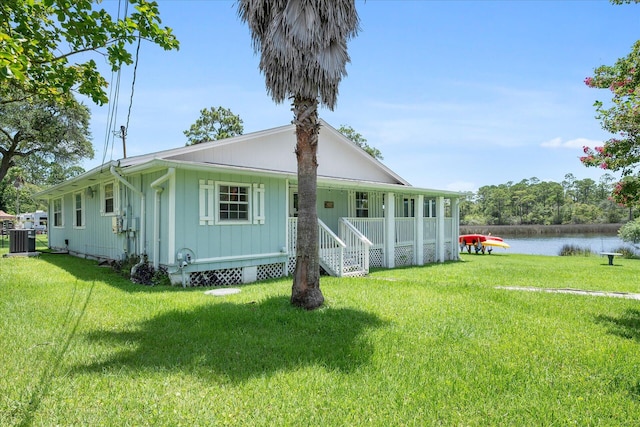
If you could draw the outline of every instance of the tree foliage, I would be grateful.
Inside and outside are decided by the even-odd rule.
[[[299,200],[296,252],[296,264],[291,299],[292,304],[313,310],[325,302],[319,284],[318,226],[316,204],[317,174],[317,151],[319,127],[318,102],[333,110],[337,101],[339,83],[346,74],[346,65],[350,60],[347,50],[347,41],[357,34],[359,22],[354,0],[238,0],[238,15],[249,26],[255,51],[260,53],[259,68],[265,76],[267,91],[276,103],[292,98],[297,140],[295,151],[298,165],[298,188]]]
[[[187,146],[215,140],[219,140],[243,134],[244,129],[242,119],[230,110],[219,106],[218,108],[212,107],[200,110],[200,116],[196,121],[188,130],[182,131],[188,140]]]
[[[631,243],[634,245],[640,244],[640,219],[636,219],[636,220],[628,222],[621,227],[618,232],[618,235],[623,241]]]
[[[623,178],[615,187],[613,191],[613,200],[625,206],[640,206],[640,175],[637,170],[640,163],[640,40],[633,45],[630,53],[625,57],[618,59],[614,65],[602,65],[594,70],[594,75],[585,79],[585,83],[588,87],[609,90],[612,96],[611,102],[606,104],[598,100],[594,104],[597,113],[596,118],[600,120],[603,129],[614,135],[601,146],[593,148],[583,146],[584,156],[579,158],[586,167],[598,167],[606,170],[620,171]],[[634,2],[638,4],[638,0],[613,0],[614,5]]]
[[[11,167],[20,166],[28,176],[23,177],[33,184],[46,185],[54,184],[71,176],[77,172],[74,164],[86,158],[93,158],[94,153],[90,138],[89,123],[90,115],[87,107],[75,101],[61,104],[51,100],[41,100],[34,97],[23,101],[0,104],[0,182],[4,179]]]
[[[0,4],[0,104],[23,100],[26,95],[59,102],[68,99],[69,94],[76,91],[91,98],[97,105],[109,102],[106,94],[107,80],[100,74],[95,58],[103,58],[113,71],[117,71],[124,64],[133,63],[132,54],[127,50],[128,46],[142,39],[149,40],[167,50],[178,48],[178,42],[170,28],[162,27],[157,2],[144,0],[127,0],[134,8],[133,12],[122,17],[113,18],[106,10],[96,7],[100,0],[3,0]]]
[[[618,223],[627,219],[629,213],[612,200],[610,195],[615,185],[615,178],[609,174],[603,175],[597,182],[589,178],[577,179],[571,174],[567,174],[562,183],[547,181],[541,181],[536,178],[524,179],[517,183],[510,182],[503,184],[480,187],[476,193],[470,193],[461,205],[461,223],[472,225],[510,225],[533,224],[538,225],[600,223]]]
[[[373,157],[379,160],[383,160],[382,152],[378,149],[369,145],[366,140],[361,134],[357,132],[350,126],[345,125],[341,125],[337,130]]]

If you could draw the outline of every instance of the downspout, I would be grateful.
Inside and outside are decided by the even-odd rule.
[[[154,240],[153,265],[157,270],[159,263],[160,228],[159,219],[159,211],[160,195],[164,189],[164,188],[159,185],[161,184],[170,178],[175,174],[175,168],[168,168],[167,173],[151,183],[150,187],[155,190],[154,197],[154,226],[153,224]]]
[[[116,171],[115,166],[112,165],[110,168],[110,173],[124,185],[136,194],[140,196],[141,200],[140,215],[140,233],[139,237],[140,241],[140,261],[135,265],[131,269],[131,276],[133,276],[140,265],[144,264],[144,257],[146,253],[146,245],[145,241],[146,237],[145,228],[145,197],[144,193],[136,188],[130,183],[126,180]]]

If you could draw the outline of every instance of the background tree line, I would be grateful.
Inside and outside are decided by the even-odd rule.
[[[620,205],[610,198],[617,181],[612,174],[604,174],[597,182],[589,178],[577,180],[573,174],[567,174],[562,182],[542,181],[535,177],[524,179],[516,183],[510,181],[504,184],[483,186],[476,192],[469,192],[460,206],[461,225],[539,225],[605,223],[621,223],[633,218],[634,210]]]

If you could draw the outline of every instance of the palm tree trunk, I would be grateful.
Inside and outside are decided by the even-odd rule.
[[[293,282],[291,300],[292,304],[310,310],[320,307],[324,303],[324,298],[320,289],[319,274],[318,227],[316,198],[317,180],[317,152],[319,128],[317,106],[317,100],[294,97],[293,109],[295,118],[297,141],[295,152],[297,157],[298,175],[298,223],[296,249],[296,266]]]

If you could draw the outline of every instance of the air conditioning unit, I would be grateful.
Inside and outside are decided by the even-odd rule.
[[[36,240],[35,229],[13,229],[9,231],[9,253],[18,253],[35,252]]]

